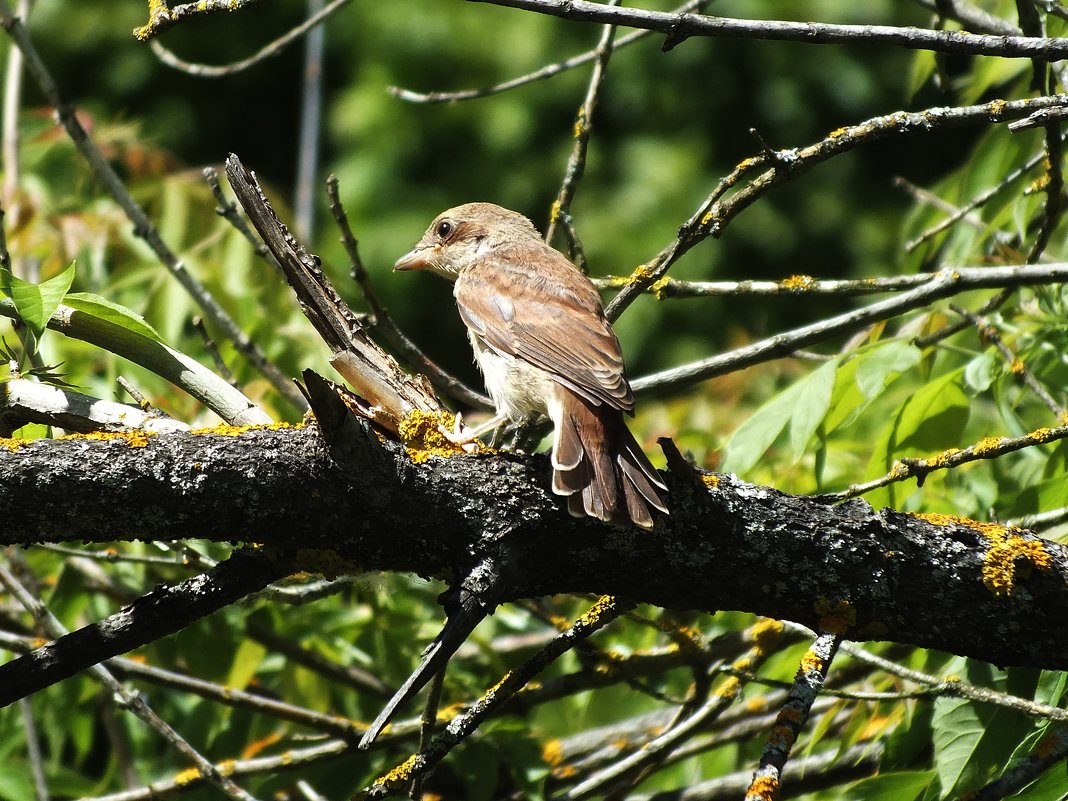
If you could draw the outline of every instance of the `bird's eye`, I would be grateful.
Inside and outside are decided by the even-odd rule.
[[[437,227],[436,232],[439,238],[443,239],[449,236],[449,234],[453,231],[454,227],[453,223],[447,220],[440,222]]]

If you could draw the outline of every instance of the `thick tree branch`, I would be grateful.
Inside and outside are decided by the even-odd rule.
[[[716,475],[697,478],[676,467],[670,476],[672,514],[647,533],[571,518],[549,491],[549,469],[543,457],[465,456],[416,462],[401,445],[380,441],[362,420],[330,421],[332,446],[313,428],[287,431],[257,430],[237,437],[208,434],[154,436],[141,448],[120,441],[43,441],[0,448],[0,545],[44,541],[200,538],[262,542],[284,548],[323,549],[325,570],[391,570],[446,578],[466,575],[478,561],[490,559],[500,568],[502,601],[566,592],[614,594],[666,607],[703,610],[740,609],[825,630],[837,624],[850,640],[885,639],[972,656],[996,663],[1066,669],[1068,658],[1068,548],[1019,531],[945,517],[925,519],[888,510],[874,511],[861,500],[833,506]]]

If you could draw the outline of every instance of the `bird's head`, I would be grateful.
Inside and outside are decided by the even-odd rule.
[[[490,203],[467,203],[453,208],[438,215],[415,246],[395,263],[394,269],[399,271],[427,269],[450,280],[455,280],[465,267],[484,254],[504,245],[515,244],[532,239],[540,242],[540,235],[529,219],[518,213]]]

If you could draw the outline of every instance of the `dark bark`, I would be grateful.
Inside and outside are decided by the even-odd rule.
[[[153,436],[140,448],[123,439],[40,441],[14,450],[0,449],[0,543],[200,538],[275,545],[284,550],[318,549],[300,565],[327,570],[385,570],[458,580],[487,559],[498,567],[497,591],[500,602],[555,593],[604,593],[677,609],[734,609],[796,621],[814,628],[841,627],[850,639],[881,639],[944,650],[1001,664],[1068,669],[1068,554],[1063,546],[1022,534],[1008,545],[992,546],[1006,530],[944,521],[941,525],[889,510],[875,511],[859,500],[835,507],[718,475],[707,485],[677,464],[669,476],[672,513],[649,532],[614,527],[570,517],[550,491],[547,459],[504,455],[434,458],[416,465],[398,444],[382,441],[362,422],[341,414],[324,423],[334,445],[328,447],[317,429],[251,431],[240,436],[185,434]]]

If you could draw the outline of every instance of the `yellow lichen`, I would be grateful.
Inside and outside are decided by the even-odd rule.
[[[616,597],[607,595],[601,597],[592,605],[590,609],[578,618],[575,622],[575,627],[579,627],[596,623],[606,613],[612,612],[616,610],[618,603]]]
[[[812,672],[822,672],[824,665],[823,659],[810,650],[805,653],[800,662],[798,671],[807,673]]]
[[[219,773],[224,776],[232,776],[236,768],[236,761],[232,759],[227,759],[220,762],[217,767]],[[274,739],[281,739],[280,735]]]
[[[486,690],[481,699],[486,699],[490,698],[498,692],[501,688],[513,675],[512,671],[508,671],[492,686]]]
[[[754,778],[750,785],[745,797],[745,801],[754,801],[757,799],[773,799],[777,797],[779,791],[780,785],[779,781],[773,777],[769,776],[760,776]]]
[[[835,139],[840,138],[844,136],[851,130],[847,127],[841,127],[832,131],[828,135],[828,139]]]
[[[147,446],[149,438],[156,435],[156,432],[136,430],[116,432],[97,431],[82,434],[78,433],[64,435],[56,438],[60,440],[119,441],[125,441],[130,448],[137,448]]]
[[[714,210],[710,210],[702,217],[700,222],[701,226],[705,227],[709,226],[714,219],[715,215]]]
[[[766,654],[774,645],[784,630],[783,622],[772,619],[762,619],[753,625],[750,630],[750,636],[754,643],[754,647],[760,654]]]
[[[844,600],[833,602],[821,596],[814,604],[814,610],[819,617],[819,623],[821,630],[832,634],[842,635],[856,624],[856,610],[849,602]]]
[[[563,761],[564,757],[563,750],[563,746],[561,740],[557,738],[553,738],[544,744],[542,750],[542,758],[545,763],[551,767],[559,766]]]
[[[990,117],[996,118],[1002,114],[1006,106],[1006,101],[1003,99],[993,100],[989,105]]]
[[[960,452],[960,449],[954,448],[949,448],[933,456],[926,460],[928,466],[938,468],[946,467],[950,465],[954,456]]]
[[[417,762],[419,754],[412,754],[405,761],[377,779],[373,784],[388,787],[393,787],[410,779]]]
[[[654,294],[657,300],[663,300],[665,296],[664,292],[670,283],[670,279],[665,276],[653,283],[650,287],[650,289]]]
[[[584,108],[579,110],[579,112],[574,124],[573,135],[577,139],[584,135],[588,130],[586,114]]]
[[[651,270],[644,264],[640,264],[634,268],[631,274],[626,280],[626,284],[644,284],[653,281],[655,276]]]
[[[455,417],[448,410],[436,414],[413,409],[399,424],[398,433],[406,448],[409,458],[416,464],[424,463],[434,456],[445,458],[465,453],[464,448],[445,435],[442,430],[451,431],[455,429]]]
[[[1026,370],[1025,364],[1019,358],[1015,358],[1010,367],[1011,372],[1016,375],[1022,375]]]
[[[559,200],[554,200],[551,206],[550,213],[550,219],[549,217],[550,224],[554,224],[558,221],[561,209],[561,205]]]
[[[812,289],[817,283],[815,279],[809,275],[800,274],[790,276],[782,280],[779,285],[785,290],[793,292],[801,292]]]
[[[1018,568],[1047,570],[1052,567],[1052,558],[1041,541],[1036,539],[1025,539],[1019,529],[1006,527],[992,523],[986,523],[951,515],[918,513],[913,516],[939,526],[958,525],[973,529],[985,538],[989,544],[983,559],[982,580],[985,587],[997,597],[1008,597],[1015,590]]]
[[[190,433],[197,435],[211,434],[236,437],[251,431],[264,430],[274,431],[285,430],[294,430],[306,427],[304,422],[293,424],[285,422],[276,422],[278,423],[236,426],[228,423],[223,423],[216,426],[191,430]]]
[[[986,437],[974,444],[971,448],[972,453],[978,456],[984,456],[989,454],[1002,444],[1004,438],[998,437]]]
[[[164,0],[149,0],[148,7],[149,21],[143,26],[134,29],[133,34],[140,41],[146,41],[153,33],[156,25],[164,18],[169,17],[170,13],[170,9]]]
[[[10,452],[16,452],[22,448],[27,446],[32,442],[29,440],[18,438],[0,438],[0,448],[4,448]]]
[[[1027,436],[1031,439],[1040,444],[1050,442],[1057,438],[1057,432],[1049,428],[1043,427],[1030,432]]]
[[[898,480],[908,477],[909,473],[909,469],[907,465],[900,461],[895,461],[888,474],[888,478],[891,480]]]
[[[701,481],[707,486],[712,489],[717,488],[720,481],[719,475],[710,473],[700,474]]]
[[[177,787],[184,787],[201,778],[201,774],[198,768],[195,767],[186,769],[178,773],[173,779],[174,783]]]
[[[720,698],[728,700],[735,698],[741,687],[741,682],[737,677],[731,676],[725,680],[721,686],[714,691],[714,695]]]

